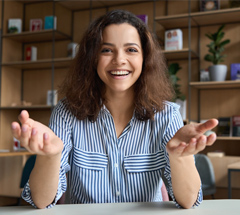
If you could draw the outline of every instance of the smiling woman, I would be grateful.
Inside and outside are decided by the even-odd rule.
[[[194,161],[193,155],[204,149],[208,145],[212,145],[216,138],[213,134],[207,137],[203,134],[217,125],[217,121],[213,119],[201,124],[190,124],[183,127],[183,121],[179,112],[179,108],[176,104],[169,102],[172,98],[173,94],[171,83],[166,74],[167,70],[159,45],[144,23],[133,14],[127,11],[119,10],[114,10],[95,20],[88,28],[80,43],[80,47],[73,64],[65,81],[61,88],[65,98],[60,101],[52,112],[49,128],[30,118],[27,111],[22,111],[19,117],[22,126],[16,122],[12,123],[13,136],[20,140],[22,146],[38,155],[29,180],[24,189],[22,197],[37,208],[49,208],[56,204],[64,192],[68,189],[70,203],[104,203],[127,202],[144,202],[163,201],[162,187],[164,187],[162,178],[164,174],[168,184],[168,192],[177,207],[189,208],[200,204],[202,200],[201,182]]]

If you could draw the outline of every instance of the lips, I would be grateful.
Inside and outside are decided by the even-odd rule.
[[[110,71],[110,74],[116,76],[125,76],[129,74],[130,72],[126,70],[114,70],[116,71],[112,70],[114,71]]]

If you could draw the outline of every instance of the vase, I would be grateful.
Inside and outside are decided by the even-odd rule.
[[[227,66],[225,65],[212,65],[214,66],[210,66],[209,69],[210,80],[213,81],[225,81],[227,73]]]

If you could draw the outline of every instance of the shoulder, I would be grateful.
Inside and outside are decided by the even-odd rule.
[[[56,106],[55,106],[51,115],[51,119],[56,119],[54,120],[60,119],[62,120],[71,122],[75,117],[68,108],[67,101],[65,98],[63,99],[61,99]]]
[[[177,104],[173,102],[165,101],[164,104],[164,109],[161,111],[156,113],[159,115],[174,114],[178,113],[179,111],[180,106]]]
[[[172,124],[179,123],[182,125],[183,121],[181,115],[179,111],[180,106],[177,104],[173,102],[165,101],[164,104],[164,109],[161,111],[156,113],[155,116],[155,120],[158,122],[162,124],[168,125]]]

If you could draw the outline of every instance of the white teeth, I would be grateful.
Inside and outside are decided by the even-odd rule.
[[[111,71],[111,74],[114,75],[127,75],[130,73],[127,71]]]

